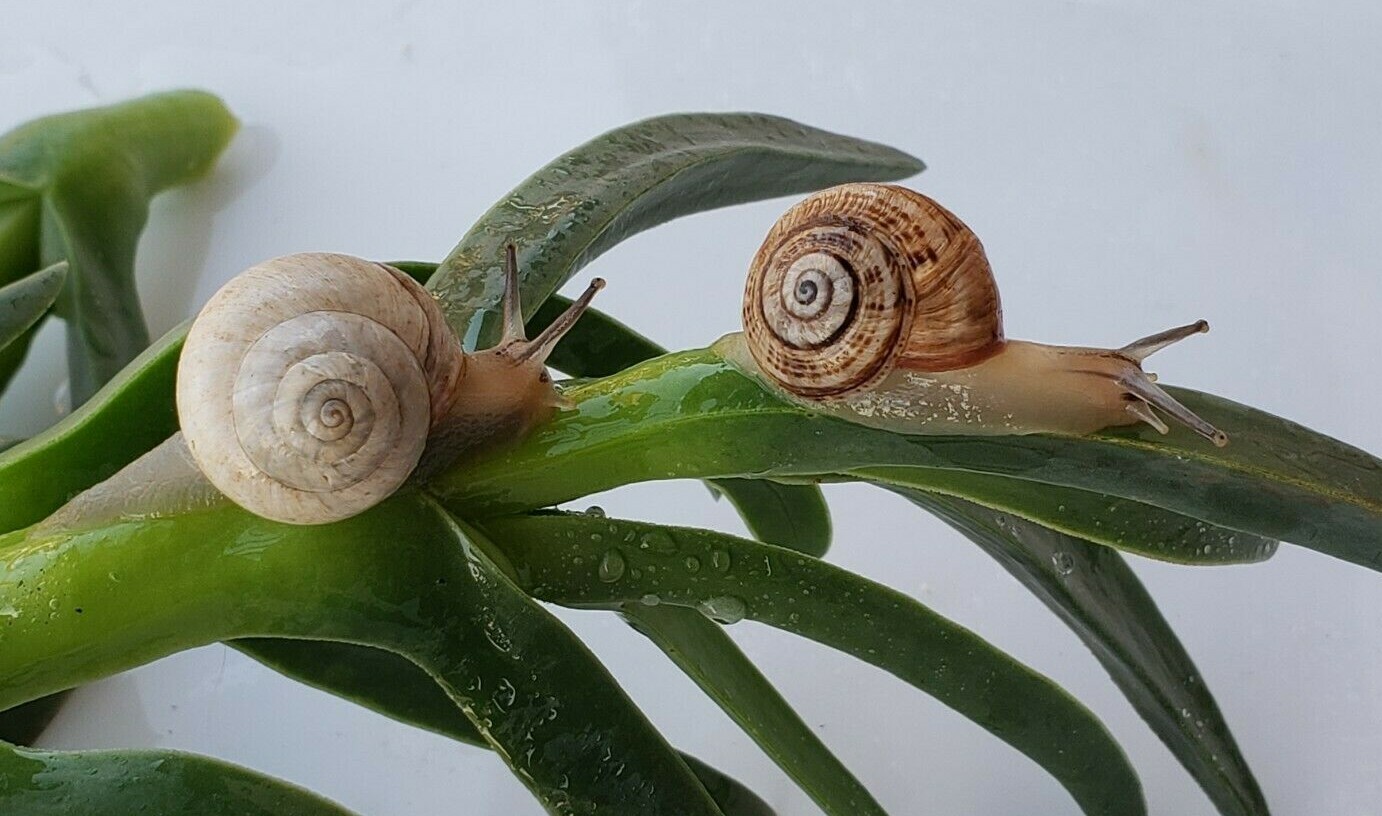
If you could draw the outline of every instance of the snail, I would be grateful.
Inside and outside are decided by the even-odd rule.
[[[258,264],[232,279],[210,299],[189,330],[177,371],[176,400],[182,432],[195,465],[215,487],[240,506],[262,517],[297,524],[327,523],[357,515],[392,494],[414,473],[443,465],[472,450],[517,440],[554,414],[562,402],[543,363],[557,342],[575,323],[604,282],[597,278],[566,312],[535,338],[526,340],[519,300],[515,249],[507,248],[502,338],[492,349],[466,354],[430,294],[400,270],[346,255],[319,253],[289,255]]]
[[[731,363],[755,375],[797,404],[859,423],[907,433],[936,434],[1088,434],[1104,428],[1145,422],[1165,434],[1169,429],[1159,410],[1221,447],[1228,437],[1169,396],[1140,365],[1146,357],[1170,344],[1209,329],[1203,320],[1146,337],[1115,350],[1059,346],[1005,339],[997,287],[980,241],[964,223],[934,201],[907,188],[881,184],[846,184],[817,193],[792,207],[772,228],[752,262],[743,304],[744,331],[724,337],[716,347]]]

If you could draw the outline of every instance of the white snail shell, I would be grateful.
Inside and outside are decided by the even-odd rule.
[[[213,296],[189,331],[178,370],[176,397],[183,432],[198,467],[216,487],[241,506],[265,518],[300,524],[327,523],[361,513],[398,489],[418,465],[434,421],[445,412],[464,373],[465,356],[431,296],[406,275],[387,266],[340,254],[308,253],[272,259],[245,271]]]

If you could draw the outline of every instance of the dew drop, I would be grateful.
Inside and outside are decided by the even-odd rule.
[[[639,546],[642,549],[665,555],[677,553],[678,547],[671,535],[663,531],[650,531],[642,535]]]
[[[739,622],[745,617],[747,610],[745,602],[740,598],[733,596],[717,596],[697,603],[697,608],[705,616],[717,622],[724,624],[731,624]]]
[[[730,554],[724,550],[717,549],[712,551],[711,556],[711,566],[713,570],[719,573],[728,573],[731,567],[731,561]]]
[[[1069,552],[1059,551],[1052,554],[1051,559],[1053,567],[1059,575],[1063,577],[1068,576],[1073,573],[1075,566],[1074,558]]]
[[[626,567],[625,559],[618,549],[612,548],[604,553],[598,566],[597,572],[599,580],[605,583],[613,583],[618,581],[623,577]]]
[[[686,570],[691,573],[695,573],[700,570],[701,564],[700,559],[693,555],[690,555],[685,558],[684,563]]]
[[[640,599],[640,603],[646,606],[657,606],[660,602],[660,597],[656,594],[651,593],[643,595]]]
[[[597,505],[592,505],[585,510],[584,514],[587,516],[597,518],[606,518],[606,511],[601,507]]]

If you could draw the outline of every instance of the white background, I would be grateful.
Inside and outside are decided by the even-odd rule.
[[[332,249],[374,258],[440,259],[484,208],[548,159],[601,131],[647,115],[680,110],[762,110],[898,146],[924,158],[932,168],[912,183],[952,208],[983,237],[1001,285],[1010,337],[1109,346],[1203,316],[1215,329],[1154,359],[1163,378],[1251,403],[1374,451],[1382,451],[1377,315],[1382,302],[1382,77],[1380,8],[1371,2],[1011,2],[896,3],[506,4],[460,11],[445,3],[0,3],[0,129],[45,113],[186,85],[221,93],[245,125],[213,179],[159,199],[141,249],[139,281],[156,334],[181,321],[237,270],[277,253]],[[1382,814],[1382,576],[1288,546],[1265,566],[1201,569],[1134,563],[1202,669],[1279,816]],[[368,816],[538,813],[538,808],[491,754],[408,729],[291,683],[215,645],[82,689],[44,741],[52,747],[168,746],[215,754],[314,788]],[[835,750],[895,814],[1074,814],[1072,800],[1031,762],[894,677],[751,623],[731,630]],[[1211,814],[1211,807],[1078,641],[1000,568],[948,529],[880,491],[830,486],[838,532],[832,560],[912,594],[1063,683],[1105,721],[1136,763],[1157,816]],[[765,231],[789,201],[779,200],[689,218],[633,238],[589,270],[611,279],[599,305],[671,347],[699,346],[736,327],[743,269]],[[648,644],[606,616],[564,613],[677,745],[734,772],[787,814],[815,813],[808,800]],[[598,499],[611,513],[741,530],[731,511],[692,483],[632,487]],[[52,395],[62,379],[60,331],[48,327],[30,364],[0,405],[0,433],[35,432],[52,420]]]

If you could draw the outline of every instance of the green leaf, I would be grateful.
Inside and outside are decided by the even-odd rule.
[[[173,392],[177,361],[186,332],[186,325],[175,329],[143,353],[86,404],[47,431],[0,454],[0,531],[20,529],[47,517],[77,493],[103,480],[169,437],[178,428]]]
[[[350,811],[304,790],[246,769],[203,756],[163,750],[112,750],[65,752],[29,750],[0,743],[0,810],[20,816],[128,816],[135,813],[204,816],[350,816]]]
[[[1140,715],[1196,779],[1224,816],[1264,816],[1269,812],[1263,795],[1197,668],[1134,573],[1118,554],[1018,518],[961,500],[912,490],[896,491],[939,517],[987,552],[1044,603],[1084,641]]]
[[[835,816],[863,816],[870,813],[885,816],[885,811],[845,766],[841,764],[721,628],[693,609],[662,605],[650,606],[640,602],[621,605],[622,614],[635,629],[650,639],[743,729],[826,813]]]
[[[1271,539],[1210,525],[1197,519],[1150,505],[1084,490],[1064,488],[1005,477],[951,470],[882,467],[859,469],[853,474],[876,484],[910,488],[975,500],[987,507],[997,509],[1049,528],[1098,544],[1158,560],[1191,565],[1239,564],[1262,562],[1276,553],[1279,544]]]
[[[759,114],[688,113],[655,117],[612,130],[560,156],[521,183],[476,222],[442,264],[429,286],[439,296],[449,321],[469,348],[486,348],[498,340],[502,250],[509,241],[518,246],[525,314],[529,314],[587,263],[627,237],[680,216],[739,203],[811,191],[843,182],[895,180],[920,172],[925,166],[912,156],[879,144],[826,132],[782,118]]]
[[[796,550],[815,557],[823,557],[831,544],[832,528],[828,507],[819,488],[813,485],[784,484],[765,479],[722,478],[706,480],[712,491],[724,496],[734,506],[754,537],[759,540]]]
[[[457,705],[425,670],[398,654],[369,646],[339,642],[266,638],[232,640],[227,644],[277,672],[312,687],[353,702],[403,723],[449,737],[463,743],[488,748],[488,743]]]
[[[71,274],[57,311],[68,321],[68,358],[73,404],[81,404],[148,345],[149,339],[134,284],[134,260],[138,239],[147,219],[149,200],[165,189],[192,181],[207,172],[239,126],[218,98],[206,93],[179,91],[148,96],[119,104],[41,118],[0,136],[0,179],[31,192],[41,203],[40,252],[44,264],[68,260]]]
[[[482,734],[548,807],[635,814],[719,814],[694,776],[581,643],[553,617],[520,591],[484,550],[489,545],[414,491],[404,491],[359,516],[330,526],[306,527],[269,523],[231,505],[169,511],[87,530],[32,529],[0,535],[0,596],[6,610],[5,638],[0,638],[0,707],[7,707],[204,643],[251,637],[301,638],[366,644],[402,654],[437,680]]]
[[[1013,660],[974,634],[931,611],[909,597],[801,553],[718,533],[571,514],[543,514],[490,520],[484,525],[533,596],[572,607],[611,607],[636,602],[692,607],[725,622],[748,618],[814,640],[882,668],[931,695],[1027,755],[1057,778],[1087,813],[1132,816],[1145,812],[1140,786],[1121,749],[1092,714],[1052,682]],[[656,536],[664,545],[645,548],[610,543]]]
[[[476,728],[444,691],[425,671],[402,656],[373,647],[323,641],[257,638],[233,641],[227,644],[290,678],[354,702],[393,719],[478,747],[490,747]],[[688,754],[679,755],[704,786],[726,816],[772,816],[772,812],[748,788]]]
[[[682,759],[697,777],[726,816],[776,816],[770,806],[744,785],[691,755],[682,754]]]
[[[11,283],[39,269],[39,250],[38,231],[40,206],[30,191],[0,183],[0,287]],[[38,328],[36,323],[19,338],[7,344],[0,343],[0,393],[4,392],[9,382],[22,363],[32,339]]]
[[[887,465],[931,468],[939,488],[987,505],[988,496],[965,494],[967,473],[1019,479],[1025,489],[1071,488],[1150,505],[1235,532],[1295,543],[1377,569],[1382,568],[1382,462],[1359,450],[1279,418],[1223,399],[1182,389],[1171,389],[1179,400],[1232,436],[1230,446],[1217,449],[1185,431],[1162,437],[1135,429],[1077,437],[1046,435],[962,437],[896,434],[834,419],[788,404],[708,350],[667,355],[603,380],[580,384],[565,392],[577,405],[517,445],[441,475],[430,487],[456,512],[482,516],[544,507],[628,483],[673,478],[869,478],[869,469]],[[1097,516],[1072,518],[1069,530],[1090,541],[1103,537]]]
[[[32,327],[45,314],[60,292],[67,273],[66,263],[59,263],[0,288],[0,349],[13,343]]]
[[[712,799],[595,657],[567,628],[514,585],[512,571],[496,566],[503,561],[486,537],[458,520],[453,520],[473,578],[468,608],[472,630],[483,631],[489,646],[468,657],[468,671],[477,683],[466,713],[514,772],[554,814],[584,810],[634,814],[720,814]]]

